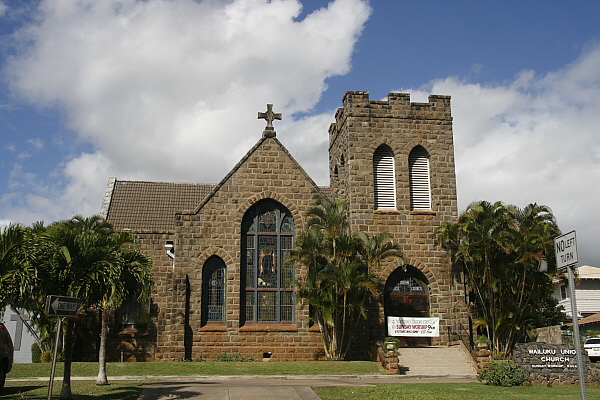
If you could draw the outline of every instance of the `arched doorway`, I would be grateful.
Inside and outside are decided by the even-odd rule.
[[[389,276],[384,289],[384,311],[387,322],[387,316],[402,317],[430,317],[430,304],[428,280],[421,271],[411,265],[407,265],[397,269]],[[407,346],[427,346],[431,345],[431,338],[427,337],[399,337],[402,345]]]

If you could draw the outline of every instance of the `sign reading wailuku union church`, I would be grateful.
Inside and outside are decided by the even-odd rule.
[[[589,360],[585,353],[579,353],[573,344],[525,343],[517,343],[513,352],[513,361],[529,373],[532,384],[574,384],[578,381],[585,383],[585,380],[592,378],[592,371],[589,367]],[[582,357],[583,361],[580,370],[577,358]],[[581,375],[587,376],[582,382],[581,380]]]
[[[387,317],[388,336],[400,336],[423,337],[439,337],[439,318],[413,317],[391,317]]]
[[[550,368],[551,369],[577,369],[576,350],[571,348],[560,348],[554,347],[550,348],[538,347],[536,348],[532,348],[526,349],[530,358],[529,361],[530,365],[533,370]]]

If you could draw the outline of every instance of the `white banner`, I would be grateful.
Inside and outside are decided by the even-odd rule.
[[[424,337],[439,337],[439,318],[402,317],[387,317],[388,332],[388,336],[401,336]]]

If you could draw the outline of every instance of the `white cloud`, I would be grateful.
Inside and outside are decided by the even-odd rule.
[[[28,139],[26,142],[35,150],[42,150],[44,147],[44,143],[42,139],[38,138],[34,138],[32,139]]]
[[[41,1],[33,21],[12,38],[23,51],[9,60],[5,72],[14,93],[38,106],[59,109],[80,141],[93,144],[92,152],[73,156],[54,169],[50,182],[15,166],[10,176],[9,191],[0,198],[1,219],[18,221],[55,220],[78,213],[97,214],[108,177],[115,175],[121,179],[218,182],[259,138],[265,123],[255,117],[270,102],[285,118],[276,124],[278,137],[318,184],[327,184],[327,129],[334,112],[293,119],[293,114],[310,112],[326,88],[325,79],[349,72],[352,52],[370,11],[364,0],[338,0],[298,21],[301,4],[294,0],[168,1]],[[577,229],[581,262],[600,265],[600,253],[593,240],[600,235],[600,209],[595,205],[600,189],[600,44],[591,42],[583,55],[563,69],[539,77],[535,71],[523,71],[510,82],[494,85],[471,83],[452,78],[433,81],[421,88],[402,89],[411,93],[413,101],[424,101],[429,93],[452,95],[459,200],[461,209],[476,199],[500,200],[522,206],[530,202],[544,203],[554,209],[563,230]],[[7,151],[16,152],[16,146],[5,144]],[[483,66],[474,65],[473,73]]]
[[[77,210],[76,213],[84,215],[99,214],[104,192],[109,176],[110,178],[111,162],[104,154],[100,153],[92,154],[83,154],[77,158],[68,162],[64,169],[66,177],[69,183],[65,191],[61,192],[61,203],[69,210]]]
[[[314,107],[325,88],[325,78],[348,72],[353,47],[369,14],[368,6],[360,0],[339,0],[310,14],[300,22],[294,21],[302,8],[296,0],[273,1],[237,0],[226,3],[184,0],[170,2],[129,0],[125,1],[41,2],[43,21],[18,33],[18,40],[34,43],[28,50],[9,64],[8,73],[13,82],[13,90],[40,106],[57,105],[65,109],[70,127],[84,139],[91,141],[112,161],[119,176],[140,178],[218,181],[261,135],[261,122],[256,120],[256,112],[270,103],[287,116]]]
[[[319,185],[325,186],[329,184],[328,153],[329,140],[328,131],[330,125],[335,119],[335,109],[333,111],[305,117],[276,125],[276,129],[278,133],[278,137],[284,146],[289,149],[292,155],[301,165],[312,179]]]
[[[371,10],[365,0],[337,0],[297,21],[302,6],[297,0],[263,1],[256,0],[208,1],[181,0],[168,2],[124,0],[102,1],[85,0],[76,2],[41,1],[36,17],[38,23],[25,26],[13,38],[21,52],[9,59],[4,72],[14,94],[39,107],[54,107],[64,113],[67,124],[81,139],[94,145],[96,154],[82,154],[64,162],[54,184],[46,191],[34,188],[39,177],[28,176],[20,169],[20,178],[11,180],[16,187],[1,200],[6,214],[28,221],[44,209],[47,217],[68,217],[75,213],[98,213],[107,178],[113,174],[123,179],[218,182],[260,137],[265,122],[256,119],[257,111],[264,111],[266,103],[274,103],[277,112],[282,112],[291,135],[281,137],[295,154],[294,147],[304,145],[298,135],[311,135],[311,149],[326,150],[328,121],[322,115],[300,120],[296,129],[291,116],[295,113],[308,111],[315,106],[326,87],[325,78],[349,72],[352,51]],[[304,149],[300,152],[307,160],[316,157]],[[36,196],[11,196],[17,193],[27,193],[26,187]],[[326,163],[326,154],[319,154],[319,163]],[[53,206],[61,201],[62,216]],[[34,150],[42,142],[31,141]]]
[[[600,209],[596,204],[600,194],[600,75],[600,44],[594,44],[571,65],[544,76],[537,76],[531,71],[524,71],[511,82],[503,85],[487,86],[463,82],[453,78],[434,81],[414,93],[452,94],[454,138],[457,172],[459,203],[461,211],[472,201],[483,200],[493,201],[500,200],[522,207],[531,202],[547,205],[553,209],[562,230],[567,232],[576,228],[579,247],[580,263],[600,265],[600,253],[595,242],[600,235]],[[409,92],[413,89],[402,89]]]

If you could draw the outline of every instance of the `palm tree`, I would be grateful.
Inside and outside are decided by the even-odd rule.
[[[357,249],[363,260],[370,270],[381,266],[384,261],[389,258],[397,258],[401,259],[403,256],[400,246],[392,240],[391,234],[386,233],[382,233],[372,237],[363,232],[356,232],[355,235],[358,244]]]
[[[339,200],[320,199],[307,213],[307,230],[298,237],[297,244],[290,257],[307,267],[306,279],[298,282],[298,296],[309,303],[312,316],[320,325],[326,358],[337,360],[344,359],[352,343],[358,324],[367,317],[369,298],[377,293],[379,283],[376,277],[369,271],[371,267],[379,264],[386,258],[401,255],[399,249],[385,234],[372,238],[365,234],[359,233],[352,235],[349,228],[347,206]]]
[[[92,305],[99,298],[102,291],[106,286],[109,278],[106,272],[111,270],[112,266],[119,261],[107,245],[108,241],[107,235],[95,229],[98,225],[94,222],[95,218],[82,219],[59,222],[51,225],[42,235],[43,239],[53,250],[42,263],[47,262],[51,268],[48,281],[55,293],[78,298],[88,305]],[[61,399],[72,399],[70,383],[73,341],[74,322],[72,318],[67,318],[64,346],[64,373]]]
[[[11,301],[14,294],[21,292],[20,288],[16,284],[20,282],[19,277],[25,278],[26,283],[33,277],[22,272],[27,269],[23,252],[26,241],[26,231],[21,225],[9,225],[0,232],[0,311],[3,311],[7,305],[7,302]]]
[[[475,308],[472,310],[478,326],[486,330],[496,352],[510,354],[517,340],[524,339],[525,331],[539,320],[540,304],[546,304],[545,300],[550,294],[551,281],[547,274],[540,272],[540,263],[548,261],[549,265],[554,265],[552,242],[559,231],[554,217],[548,207],[531,204],[522,210],[517,207],[500,202],[492,203],[482,201],[471,204],[460,216],[457,223],[444,222],[438,231],[438,242],[449,251],[455,269],[461,269],[465,275],[470,292],[474,299]]]
[[[99,216],[85,217],[78,215],[69,220],[53,223],[47,228],[41,223],[36,223],[30,229],[13,224],[0,232],[0,310],[8,303],[34,312],[36,326],[44,332],[51,325],[40,307],[48,294],[57,294],[81,298],[83,308],[100,309],[102,313],[101,351],[98,383],[107,384],[105,368],[106,328],[107,315],[135,295],[140,301],[148,297],[152,283],[149,258],[143,255],[135,245],[132,232],[114,232],[110,224]],[[64,376],[61,398],[72,398],[70,383],[74,322],[72,318],[67,318],[63,347],[65,352]]]
[[[98,215],[87,217],[77,215],[64,223],[65,229],[80,238],[87,238],[94,246],[97,251],[90,254],[97,261],[87,260],[91,264],[98,268],[90,268],[91,274],[84,278],[90,280],[91,284],[85,292],[88,308],[99,309],[101,316],[101,324],[99,354],[99,369],[96,385],[108,385],[106,370],[106,346],[108,331],[108,320],[111,313],[115,311],[127,301],[142,301],[148,298],[152,287],[151,266],[151,260],[141,253],[135,244],[135,238],[133,233],[129,231],[115,232],[110,224]]]
[[[148,298],[152,287],[151,266],[151,260],[140,252],[135,244],[133,232],[127,231],[111,233],[109,245],[115,253],[115,257],[118,261],[112,264],[106,272],[108,276],[99,306],[101,314],[101,329],[99,353],[99,370],[96,385],[108,385],[106,370],[106,348],[109,314],[122,306],[124,302],[130,300],[142,302]]]

